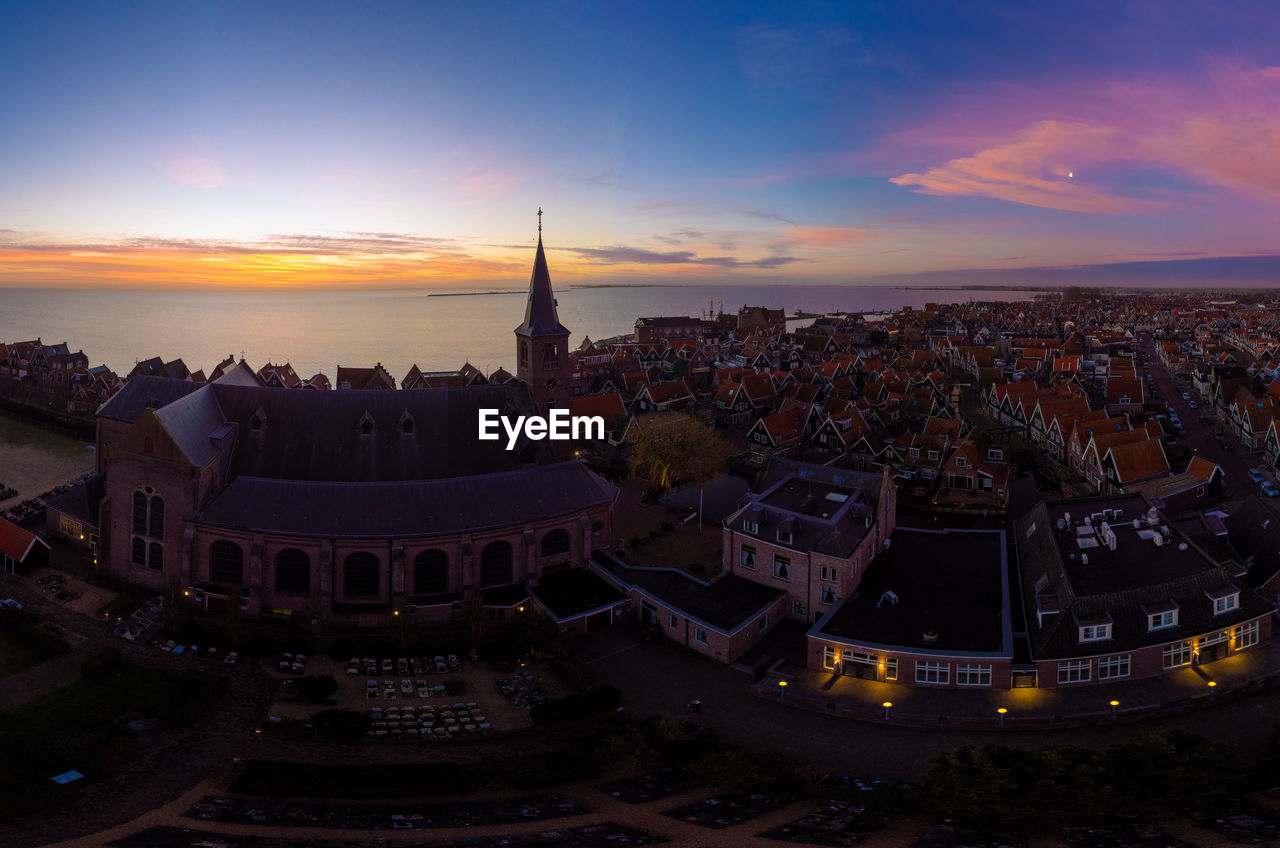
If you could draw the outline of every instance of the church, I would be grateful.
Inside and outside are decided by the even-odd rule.
[[[551,442],[523,440],[508,452],[505,443],[477,440],[478,410],[496,408],[510,415],[543,414],[550,406],[568,406],[570,389],[569,331],[560,322],[540,230],[524,320],[516,329],[517,379],[506,383],[383,392],[354,390],[300,391],[265,387],[243,362],[206,385],[147,376],[135,377],[99,411],[97,446],[105,479],[99,510],[99,568],[119,578],[215,612],[237,602],[247,615],[318,618],[343,626],[385,627],[397,620],[425,624],[459,619],[465,606],[482,605],[494,618],[523,603],[541,575],[582,567],[593,549],[609,547],[617,489],[577,461],[560,461]]]

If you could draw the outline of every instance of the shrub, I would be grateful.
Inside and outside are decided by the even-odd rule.
[[[312,675],[301,679],[297,683],[297,690],[299,695],[303,700],[313,703],[322,703],[338,690],[338,682],[332,675]]]
[[[530,710],[530,716],[535,724],[550,724],[580,719],[619,707],[622,700],[621,692],[614,687],[605,685],[584,692],[576,693],[561,698],[535,705]]]

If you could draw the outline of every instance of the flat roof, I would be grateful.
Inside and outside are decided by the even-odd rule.
[[[1125,591],[1183,578],[1214,568],[1215,564],[1189,543],[1177,527],[1160,515],[1154,525],[1148,522],[1149,503],[1139,495],[1084,502],[1045,503],[1065,571],[1076,596],[1098,595]],[[1115,540],[1115,551],[1102,542],[1100,529],[1104,519]],[[1058,519],[1063,519],[1064,527],[1057,530]],[[1092,524],[1082,526],[1087,515]],[[1159,546],[1154,540],[1157,535],[1162,537]],[[1167,536],[1162,530],[1165,526],[1171,531]]]
[[[591,570],[582,569],[569,569],[565,571],[542,575],[535,586],[531,586],[529,590],[557,619],[562,620],[624,600],[625,596]]]
[[[794,477],[779,485],[762,497],[760,502],[769,507],[799,514],[809,515],[817,518],[830,517],[848,501],[854,499],[858,490],[852,487],[840,486],[818,481],[808,480]]]
[[[876,557],[864,575],[855,595],[844,601],[811,631],[811,636],[826,636],[917,651],[1012,653],[1010,618],[1007,609],[1005,537],[1003,530],[921,530],[899,527],[894,531],[889,549]],[[936,641],[925,644],[924,633],[936,633]],[[890,592],[897,596],[896,603],[885,595]]]

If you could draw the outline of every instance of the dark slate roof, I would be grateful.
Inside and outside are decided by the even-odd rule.
[[[1224,520],[1231,546],[1243,557],[1248,566],[1247,579],[1251,586],[1260,586],[1280,572],[1280,521],[1256,498],[1247,498]]]
[[[754,488],[758,492],[763,492],[790,476],[841,487],[861,489],[868,501],[873,507],[878,505],[882,479],[881,472],[867,472],[836,468],[782,458],[770,457],[755,480]]]
[[[552,290],[548,267],[540,235],[539,237],[524,321],[514,332],[531,337],[569,335],[569,330],[558,321],[556,301]]]
[[[618,490],[579,462],[565,462],[498,473],[420,481],[343,483],[277,480],[243,476],[233,481],[197,517],[202,523],[231,528],[284,534],[352,538],[377,537],[416,537],[474,532],[550,519],[614,501]]]
[[[143,375],[138,375],[129,379],[121,389],[98,410],[98,416],[132,424],[148,407],[159,408],[200,389],[202,385],[190,381]]]
[[[589,569],[570,569],[541,576],[536,586],[529,589],[530,593],[559,620],[570,618],[626,599],[615,588]]]
[[[212,438],[214,434],[229,435],[231,430],[225,429],[225,420],[217,399],[211,391],[196,391],[155,410],[156,416],[179,448],[195,467],[204,469],[222,452],[230,450],[232,446],[230,442]]]
[[[669,569],[632,568],[605,551],[595,551],[592,558],[627,585],[640,588],[663,603],[723,632],[730,633],[753,619],[761,610],[785,593],[732,574],[722,576],[710,584],[704,584],[680,572]]]
[[[815,633],[858,642],[897,646],[912,650],[1001,653],[1012,657],[1012,630],[1005,589],[1005,537],[1003,531],[924,531],[898,527],[888,550],[878,555],[866,571],[854,595],[840,604]],[[898,603],[879,604],[886,592],[894,592]],[[936,642],[925,645],[922,635],[929,630],[937,635]]]
[[[1088,511],[1123,505],[1128,519],[1145,514],[1148,504],[1140,495],[1135,497],[1052,504],[1041,503],[1015,522],[1025,614],[1034,658],[1039,659],[1116,653],[1177,641],[1227,628],[1269,612],[1273,607],[1224,567],[1216,564],[1190,543],[1186,551],[1179,551],[1178,544],[1189,541],[1171,524],[1171,541],[1156,548],[1153,542],[1139,539],[1126,518],[1113,525],[1118,539],[1116,552],[1100,546],[1077,551],[1073,527],[1059,532],[1056,526],[1057,515],[1068,508],[1075,523]],[[1150,633],[1144,605],[1149,608],[1171,601],[1178,606],[1179,625]],[[1078,624],[1095,618],[1112,621],[1112,639],[1097,642],[1079,643]],[[1214,616],[1212,602],[1206,593],[1225,587],[1239,589],[1239,609]],[[1044,616],[1042,625],[1037,623],[1037,594],[1055,594],[1059,613]],[[1090,565],[1082,565],[1079,553],[1088,553]],[[1163,516],[1153,529],[1157,530],[1168,521]]]
[[[52,499],[48,503],[48,507],[69,516],[96,527],[99,523],[99,505],[105,493],[105,475],[99,474],[91,477]]]
[[[478,441],[478,409],[495,408],[507,415],[537,414],[524,383],[443,388],[430,391],[345,392],[341,391],[297,391],[214,383],[207,387],[215,395],[226,421],[237,425],[236,446],[231,470],[233,475],[303,481],[368,482],[423,480],[511,471],[532,462],[542,464],[556,461],[549,441],[527,442],[532,454],[527,457],[521,445],[507,452],[505,436],[497,441]],[[373,423],[373,434],[363,436],[360,423],[367,414]],[[413,420],[412,433],[401,432],[406,415]],[[251,420],[261,411],[260,430],[252,430]]]

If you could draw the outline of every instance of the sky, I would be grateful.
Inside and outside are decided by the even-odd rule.
[[[302,286],[453,288],[517,286],[528,277],[540,209],[556,284],[981,284],[1268,285],[1280,280],[1280,10],[1274,3],[1125,3],[335,3],[4,3],[0,15],[0,285],[125,287]]]

